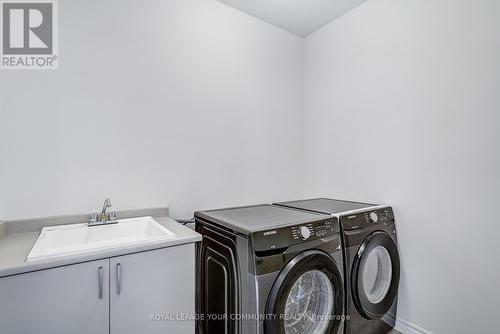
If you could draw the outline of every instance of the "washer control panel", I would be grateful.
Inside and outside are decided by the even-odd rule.
[[[353,230],[365,228],[376,225],[387,226],[394,223],[394,217],[392,208],[389,207],[366,212],[341,217],[341,223],[345,231],[346,230]]]
[[[305,242],[311,241],[328,237],[341,231],[339,225],[337,218],[333,217],[326,220],[315,221],[291,226],[272,229],[263,231],[255,232],[252,235],[253,246],[255,251],[262,251],[285,248],[291,246]]]

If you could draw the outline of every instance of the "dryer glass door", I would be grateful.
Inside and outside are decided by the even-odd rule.
[[[325,253],[318,251],[306,251],[297,256],[289,262],[279,275],[274,284],[267,303],[266,312],[268,318],[265,323],[265,333],[306,334],[323,334],[335,332],[338,327],[342,311],[343,294],[340,270],[335,261]]]
[[[369,301],[374,304],[380,303],[387,295],[392,281],[392,267],[390,254],[385,247],[377,246],[366,255],[367,257],[365,265],[362,272],[362,278],[364,289],[364,293]]]
[[[392,305],[396,297],[399,283],[399,257],[396,244],[390,236],[382,231],[372,233],[367,237],[360,247],[354,260],[351,285],[354,302],[362,315],[368,319],[373,319],[380,318],[388,312]]]

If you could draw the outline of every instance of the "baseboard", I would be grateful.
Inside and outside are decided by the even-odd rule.
[[[383,320],[390,325],[395,323],[395,329],[400,332],[404,334],[434,334],[434,333],[412,323],[405,320],[399,318],[395,320],[394,321],[394,316],[391,314],[386,314],[382,320]]]
[[[397,319],[395,329],[404,334],[434,334],[434,333],[412,323],[402,319]]]

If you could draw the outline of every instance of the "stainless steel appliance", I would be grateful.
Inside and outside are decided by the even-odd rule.
[[[198,334],[230,333],[255,334],[301,333],[306,334],[339,334],[344,332],[344,301],[343,262],[340,227],[337,217],[270,205],[254,206],[195,212],[196,230],[204,236],[197,249],[197,310],[200,316],[197,326]]]
[[[276,204],[285,207],[300,209],[309,212],[328,214],[339,220],[343,233],[343,240],[346,269],[345,289],[346,293],[346,315],[349,317],[345,324],[346,334],[379,334],[389,332],[395,325],[398,289],[400,274],[400,265],[394,216],[392,208],[388,206],[321,198],[281,203]]]

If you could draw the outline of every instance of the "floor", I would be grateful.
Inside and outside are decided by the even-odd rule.
[[[392,331],[387,334],[401,334],[399,331],[393,330]]]

